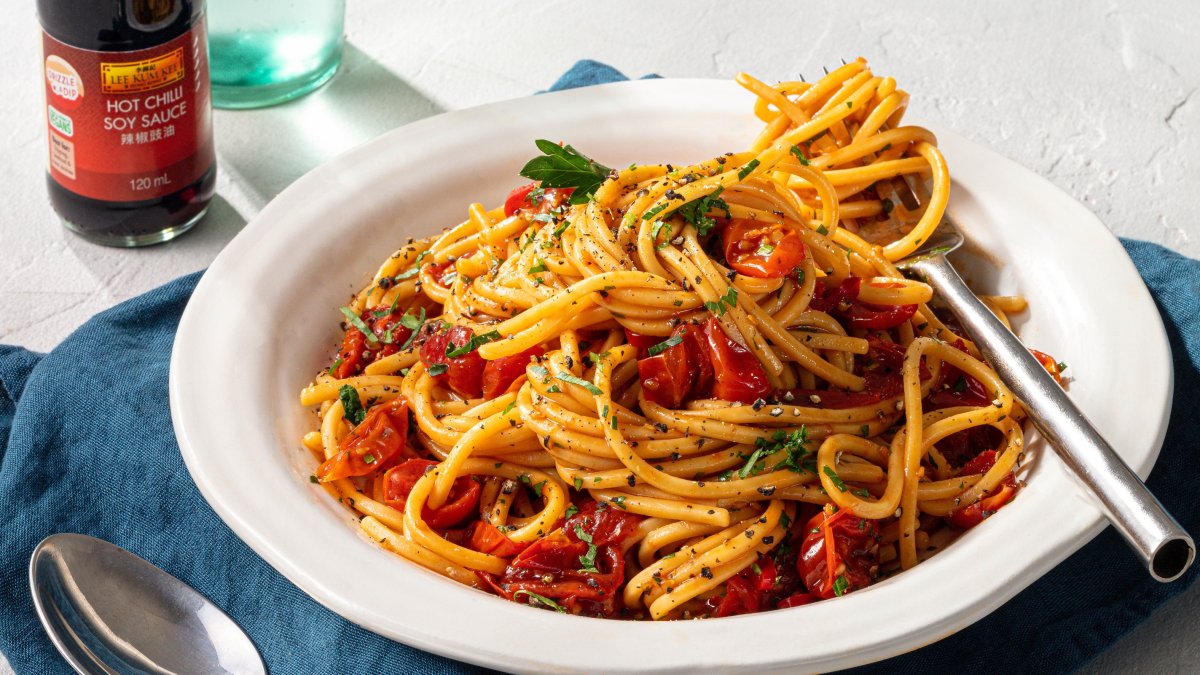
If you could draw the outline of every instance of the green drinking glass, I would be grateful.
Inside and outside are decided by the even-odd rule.
[[[215,107],[238,109],[270,106],[299,97],[318,88],[334,75],[340,62],[344,43],[345,0],[208,0],[207,6],[212,100]]]

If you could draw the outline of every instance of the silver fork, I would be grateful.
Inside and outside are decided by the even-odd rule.
[[[1018,338],[977,298],[945,256],[962,245],[965,240],[947,216],[920,250],[897,264],[901,269],[911,271],[929,283],[958,319],[983,356],[1013,392],[1048,443],[1099,502],[1107,518],[1141,559],[1153,578],[1163,583],[1178,579],[1192,564],[1196,553],[1193,539],[1166,510],[1069,398],[1065,392]]]

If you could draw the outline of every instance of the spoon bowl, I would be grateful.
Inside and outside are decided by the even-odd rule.
[[[217,673],[266,674],[266,668],[252,641],[228,615],[191,587],[143,559],[114,544],[82,534],[55,534],[42,541],[32,553],[29,571],[31,592],[36,610],[49,637],[66,661],[79,673]]]

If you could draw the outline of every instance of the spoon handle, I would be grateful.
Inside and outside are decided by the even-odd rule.
[[[1142,560],[1153,578],[1161,582],[1173,581],[1189,568],[1195,557],[1194,541],[1102,437],[1060,386],[1023,344],[973,293],[943,254],[913,262],[911,268],[932,285],[957,317],[984,357],[1017,397],[1040,432],[1070,469],[1084,484],[1098,501],[1108,519]]]

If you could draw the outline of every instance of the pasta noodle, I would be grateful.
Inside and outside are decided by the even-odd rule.
[[[651,163],[611,171],[568,146],[545,142],[522,174],[537,180],[514,191],[502,207],[472,203],[462,224],[396,250],[342,312],[347,332],[335,360],[301,394],[301,404],[315,407],[319,422],[302,440],[321,464],[312,478],[360,515],[362,532],[388,550],[458,582],[540,608],[605,617],[656,619],[713,617],[794,606],[842,595],[917,564],[1012,499],[1024,447],[1019,403],[948,317],[936,314],[932,288],[902,275],[895,263],[918,249],[940,223],[950,190],[947,166],[930,131],[900,123],[909,96],[859,58],[816,81],[766,84],[742,73],[736,81],[758,98],[753,111],[764,127],[747,149],[687,166]],[[1018,297],[984,299],[1002,319],[1026,306]],[[1038,353],[1055,375],[1064,366]]]

